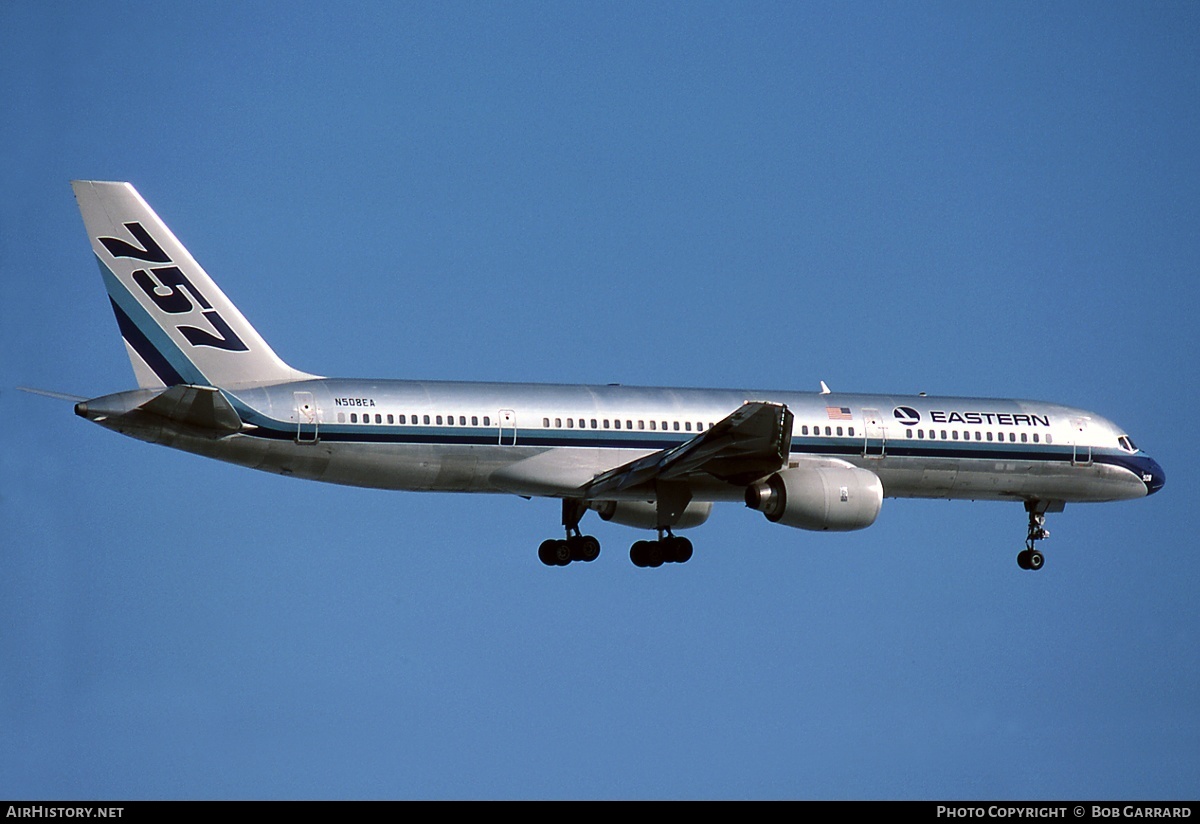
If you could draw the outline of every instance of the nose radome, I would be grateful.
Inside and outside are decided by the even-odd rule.
[[[1146,457],[1146,468],[1143,473],[1143,480],[1147,488],[1147,495],[1151,495],[1162,489],[1165,484],[1165,473],[1161,466],[1154,459]],[[1149,479],[1145,478],[1148,474]]]

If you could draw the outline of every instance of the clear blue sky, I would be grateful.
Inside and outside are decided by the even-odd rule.
[[[1194,3],[94,3],[0,2],[0,283],[0,703],[0,797],[1195,798],[1200,790],[1200,570],[1194,437],[1200,225],[1200,6]],[[73,417],[69,404],[13,392],[17,384],[99,396],[135,384],[67,181],[73,178],[131,180],[280,354],[295,366],[324,375],[786,388],[1032,397],[1078,405],[1120,422],[1167,470],[1166,490],[1147,501],[1072,507],[1050,519],[1046,569],[1034,575],[1016,568],[1025,517],[1018,504],[889,501],[871,530],[834,537],[781,528],[736,505],[716,509],[689,564],[640,571],[626,557],[636,531],[586,519],[605,549],[595,564],[546,569],[534,550],[559,529],[555,502],[343,489],[274,477],[126,439]]]

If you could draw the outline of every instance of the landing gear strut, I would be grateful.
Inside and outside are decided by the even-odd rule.
[[[1017,554],[1017,562],[1019,567],[1026,570],[1040,570],[1045,562],[1044,556],[1039,550],[1035,549],[1035,541],[1044,540],[1050,536],[1050,532],[1045,527],[1045,512],[1050,511],[1062,511],[1062,504],[1052,507],[1052,502],[1036,501],[1025,501],[1025,508],[1029,516],[1026,543],[1026,548]]]
[[[565,566],[573,561],[592,562],[600,554],[600,543],[595,537],[581,534],[579,523],[586,509],[582,501],[577,499],[564,499],[562,504],[563,524],[566,534],[565,539],[550,539],[543,542],[538,549],[538,558],[548,566]]]

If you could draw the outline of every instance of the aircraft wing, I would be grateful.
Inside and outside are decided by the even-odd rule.
[[[685,443],[645,456],[601,474],[583,487],[583,497],[587,500],[603,499],[605,495],[665,481],[685,481],[690,476],[703,473],[731,483],[750,483],[781,468],[787,461],[790,451],[793,415],[784,404],[760,401],[750,401],[710,428]]]

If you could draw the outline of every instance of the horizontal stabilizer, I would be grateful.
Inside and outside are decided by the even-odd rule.
[[[179,385],[172,387],[140,407],[146,411],[179,422],[202,428],[230,432],[242,431],[242,422],[235,409],[220,391],[212,387]]]
[[[32,387],[18,386],[16,389],[29,393],[66,401],[77,402],[87,400],[87,397],[64,393],[50,390],[40,389]]]
[[[164,419],[220,434],[238,432],[243,429],[242,422],[235,409],[220,391],[212,387],[187,385],[179,385],[165,389],[138,389],[78,402],[75,407],[76,414],[99,423],[140,426],[153,425],[154,419]]]

